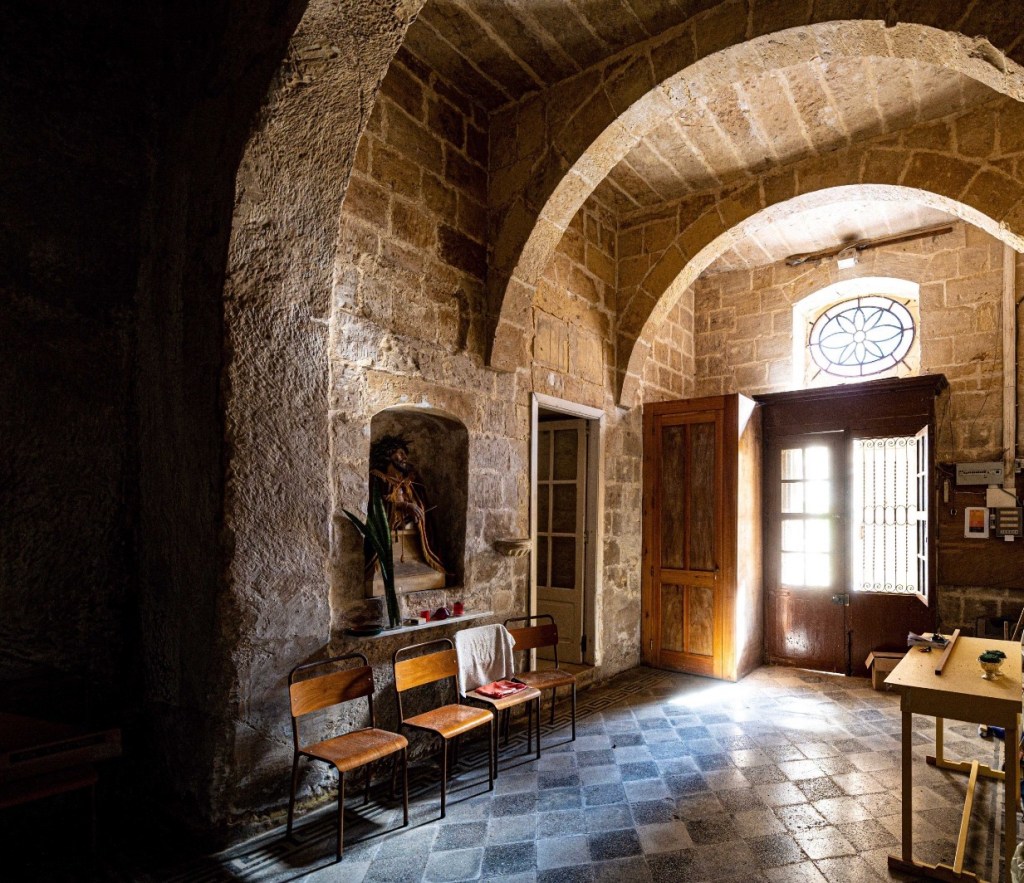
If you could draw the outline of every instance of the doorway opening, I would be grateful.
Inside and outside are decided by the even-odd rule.
[[[558,657],[560,664],[595,665],[600,657],[597,615],[598,581],[601,542],[600,515],[601,508],[600,455],[602,411],[534,393],[533,400],[531,486],[531,527],[535,551],[531,564],[530,613],[552,616],[559,633]],[[538,651],[539,663],[543,665],[543,651]]]
[[[903,649],[907,633],[933,630],[938,607],[934,589],[934,486],[929,438],[934,436],[934,399],[947,385],[941,375],[899,380],[881,380],[861,385],[757,397],[765,409],[764,530],[766,657],[772,662],[844,674],[865,675],[865,658],[873,651]]]

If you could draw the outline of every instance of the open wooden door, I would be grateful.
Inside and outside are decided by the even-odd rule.
[[[845,674],[849,668],[848,627],[849,594],[846,573],[846,438],[842,431],[775,437],[767,447],[765,462],[765,587],[767,599],[766,637],[768,661]]]
[[[644,612],[644,658],[654,666],[716,677],[723,677],[723,635],[725,612],[723,593],[722,550],[725,537],[723,452],[725,412],[721,398],[715,401],[663,403],[645,409],[644,536],[645,597]]]

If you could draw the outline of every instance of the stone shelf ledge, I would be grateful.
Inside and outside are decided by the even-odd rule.
[[[393,629],[386,629],[376,635],[356,636],[345,634],[345,638],[361,638],[365,640],[375,640],[440,627],[483,619],[495,615],[492,610],[476,612],[471,612],[458,616],[451,616],[443,620],[433,620],[415,625],[403,626]]]

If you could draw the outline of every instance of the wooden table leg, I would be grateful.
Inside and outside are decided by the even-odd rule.
[[[902,860],[908,864],[913,862],[912,830],[913,802],[912,792],[913,784],[912,755],[913,717],[912,713],[904,711],[902,715],[902,753]]]
[[[1018,733],[1016,719],[1012,726],[1007,726],[1005,733],[1005,775],[1004,779],[1005,793],[1004,822],[1004,862],[1005,874],[1008,879],[1016,843],[1016,812],[1019,793]]]

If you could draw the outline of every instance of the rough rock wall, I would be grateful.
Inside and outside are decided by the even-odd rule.
[[[288,717],[285,684],[288,669],[324,649],[331,633],[327,578],[333,505],[329,458],[329,346],[332,284],[341,209],[359,141],[384,74],[419,3],[361,1],[338,4],[313,0],[292,39],[277,80],[266,99],[257,130],[246,147],[238,173],[225,291],[225,338],[224,409],[227,473],[224,525],[226,587],[218,605],[218,656],[223,662],[221,678],[207,704],[223,714],[207,775],[211,799],[203,814],[221,828],[252,821],[259,809],[280,803],[282,792],[281,755],[272,748],[286,738]]]
[[[216,838],[216,779],[212,774],[219,740],[228,729],[224,720],[231,688],[224,669],[224,623],[219,620],[223,598],[225,433],[221,385],[224,359],[224,276],[238,163],[256,115],[305,4],[300,0],[286,3],[245,3],[244,15],[226,6],[163,9],[157,26],[164,52],[155,153],[149,172],[149,200],[140,222],[144,256],[139,269],[135,387],[139,453],[139,608],[137,630],[145,703],[145,752],[138,752],[140,798],[153,803],[153,788],[168,813]]]

